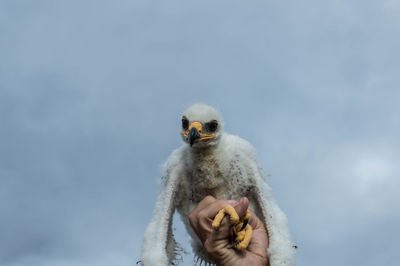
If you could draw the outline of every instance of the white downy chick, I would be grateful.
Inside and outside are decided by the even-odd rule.
[[[271,266],[295,266],[295,250],[291,239],[286,216],[280,209],[272,196],[271,189],[266,181],[265,175],[259,165],[255,151],[249,142],[241,138],[223,132],[222,119],[218,111],[210,106],[202,104],[194,104],[185,110],[182,116],[182,125],[181,134],[185,144],[172,153],[165,164],[162,180],[162,188],[156,204],[152,220],[145,231],[141,255],[141,263],[146,266],[170,265],[175,263],[180,249],[175,240],[172,233],[172,222],[175,209],[179,212],[188,232],[191,236],[193,250],[196,256],[206,263],[212,264],[203,251],[202,244],[192,229],[188,219],[189,214],[205,196],[210,195],[218,199],[230,199],[238,201],[243,197],[247,197],[249,201],[249,207],[264,223],[268,231],[269,241],[268,253]]]

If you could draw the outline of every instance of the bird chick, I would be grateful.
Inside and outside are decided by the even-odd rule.
[[[195,254],[200,260],[211,264],[204,251],[200,240],[191,228],[188,217],[190,213],[205,196],[210,195],[218,199],[230,199],[239,201],[243,197],[247,197],[249,201],[249,207],[265,224],[268,232],[269,242],[268,254],[271,266],[290,266],[295,265],[295,253],[289,231],[286,215],[280,210],[273,197],[265,175],[259,165],[255,151],[251,144],[239,137],[223,132],[223,125],[221,116],[217,110],[210,106],[203,104],[194,104],[187,108],[182,115],[182,122],[180,133],[185,144],[171,153],[163,168],[162,186],[151,221],[146,229],[143,240],[141,256],[141,263],[146,266],[172,265],[176,261],[180,249],[174,238],[172,231],[173,214],[177,209],[186,228],[192,239],[192,247]],[[217,214],[213,222],[213,228],[217,230],[221,221],[226,214],[230,216],[235,233],[233,246],[238,250],[246,249],[251,241],[251,226],[247,223],[250,213],[241,221],[233,208],[228,205]]]

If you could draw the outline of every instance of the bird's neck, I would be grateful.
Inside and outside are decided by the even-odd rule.
[[[212,145],[203,147],[192,147],[190,151],[193,159],[197,160],[199,159],[208,157],[213,155],[217,149],[218,148],[218,144],[214,144],[216,145]]]

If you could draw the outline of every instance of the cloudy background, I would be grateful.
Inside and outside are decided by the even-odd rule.
[[[400,184],[400,106],[400,2],[395,0],[371,1],[347,1],[209,0],[33,1],[0,0],[0,266],[83,266],[134,265],[139,258],[142,234],[150,218],[159,189],[160,165],[181,142],[178,134],[180,114],[187,105],[199,101],[218,107],[224,116],[227,131],[244,137],[256,146],[263,167],[271,174],[271,181],[276,197],[288,216],[295,241],[299,245],[298,266],[341,265],[399,265]],[[183,246],[189,251],[188,239],[176,218],[176,231]],[[191,254],[187,254],[182,265],[192,265]]]

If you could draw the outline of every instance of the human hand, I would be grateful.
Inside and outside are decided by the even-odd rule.
[[[207,196],[200,202],[194,210],[190,213],[189,218],[190,223],[195,232],[202,242],[205,251],[211,260],[218,265],[228,265],[232,266],[241,265],[245,265],[264,266],[269,265],[267,252],[268,246],[268,233],[262,221],[252,212],[248,223],[253,227],[253,233],[251,241],[247,249],[240,251],[233,249],[231,244],[232,232],[229,222],[229,217],[224,218],[218,231],[214,230],[211,225],[214,218],[220,209],[224,208],[227,204],[233,206],[240,218],[245,216],[249,203],[248,198],[243,198],[238,202],[230,200],[217,200],[211,196]]]

